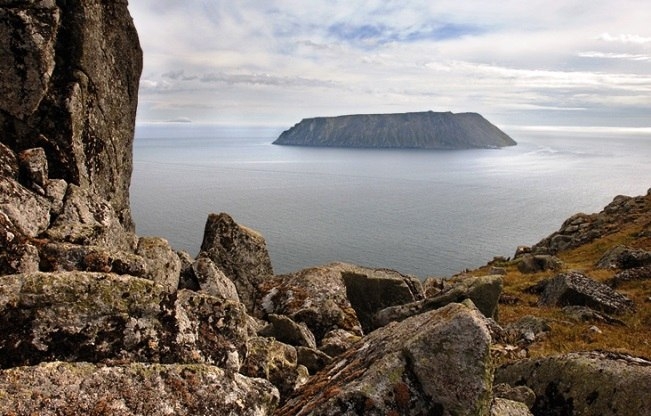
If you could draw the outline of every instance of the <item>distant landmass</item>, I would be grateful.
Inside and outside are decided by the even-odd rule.
[[[370,148],[401,148],[448,149],[496,148],[518,144],[506,134],[478,113],[427,112],[349,115],[333,117],[319,117],[305,119],[282,133],[273,143],[280,145]]]

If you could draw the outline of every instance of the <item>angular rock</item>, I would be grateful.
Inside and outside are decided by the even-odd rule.
[[[247,341],[246,346],[247,354],[241,369],[241,373],[250,377],[264,378],[268,380],[278,388],[282,398],[286,397],[306,382],[309,376],[307,368],[297,363],[297,354],[295,348],[277,341],[271,338],[257,337],[253,337]]]
[[[534,416],[532,414],[524,403],[519,402],[501,398],[495,398],[491,406],[490,412],[490,416]]]
[[[346,295],[346,288],[342,278],[342,271],[352,266],[340,263],[335,263],[328,265],[306,269],[291,274],[278,276],[264,281],[259,287],[260,297],[257,313],[260,317],[270,314],[286,315],[296,322],[304,322],[314,335],[318,344],[328,331],[340,329],[359,335],[363,334],[355,312]]]
[[[651,265],[651,252],[640,249],[634,249],[621,245],[617,245],[606,252],[597,263],[595,267],[607,269],[613,268],[626,269],[636,268]]]
[[[568,306],[572,305],[583,306],[587,306],[596,310],[611,313],[619,314],[632,311],[634,308],[634,303],[625,296],[614,291],[608,286],[598,282],[578,272],[569,272],[560,274],[551,279],[540,296],[539,301],[539,305],[546,306]]]
[[[201,256],[192,263],[192,269],[200,290],[211,295],[233,300],[240,301],[236,286],[223,272],[216,267],[210,258]]]
[[[450,303],[456,303],[461,302],[466,299],[470,299],[486,317],[496,317],[499,300],[502,289],[502,277],[498,275],[490,275],[492,276],[469,277],[465,277],[457,282],[451,282],[452,285],[434,297],[408,304],[386,308],[376,313],[373,319],[376,327],[380,327],[394,321],[399,321],[411,316],[442,307]]]
[[[50,205],[47,199],[25,188],[15,180],[7,177],[0,177],[0,212],[5,214],[18,232],[24,236],[35,237],[39,235],[45,231],[49,225],[50,219]]]
[[[626,282],[651,279],[651,266],[644,266],[642,267],[637,267],[623,270],[617,273],[610,279],[606,282],[610,287],[615,288]]]
[[[40,147],[37,148],[27,149],[18,154],[22,176],[33,186],[44,188],[48,180],[49,175],[48,172],[48,165],[45,150]]]
[[[539,255],[525,254],[520,256],[517,264],[518,270],[522,273],[536,273],[549,270],[558,271],[562,266],[562,262],[557,257],[549,255]]]
[[[194,260],[190,254],[184,251],[177,251],[177,254],[181,262],[180,276],[179,285],[179,289],[187,289],[197,291],[200,289],[199,284],[192,268]]]
[[[335,329],[326,333],[319,343],[318,349],[331,357],[335,357],[349,350],[358,342],[363,338],[358,333],[354,333],[343,329]]]
[[[143,257],[147,266],[147,271],[145,277],[161,285],[169,292],[173,292],[178,289],[180,276],[181,265],[181,261],[175,251],[173,251],[168,241],[159,237],[142,237],[137,241],[139,242],[135,253]]]
[[[509,341],[514,342],[520,342],[529,343],[533,342],[545,334],[551,331],[551,328],[546,319],[530,315],[525,315],[516,321],[506,326],[505,329]]]
[[[0,176],[5,176],[13,179],[17,179],[19,171],[19,168],[17,158],[15,154],[11,149],[1,142],[0,143]]]
[[[342,276],[346,289],[347,297],[355,311],[365,333],[375,330],[372,320],[375,313],[387,307],[409,303],[424,299],[424,293],[421,283],[417,278],[386,269],[372,269],[360,267],[356,267],[349,270],[342,270]]]
[[[218,268],[223,271],[226,276],[234,282],[241,300],[247,307],[249,311],[253,311],[258,295],[257,286],[273,275],[272,267],[265,240],[259,233],[238,224],[226,213],[210,214],[206,223],[201,249],[202,254],[211,259]]]
[[[296,347],[297,357],[297,363],[306,367],[310,374],[315,374],[323,368],[332,361],[331,357],[325,353],[319,350],[307,347]]]
[[[112,251],[100,246],[85,246],[66,243],[48,243],[41,248],[40,253],[41,271],[78,271],[101,272],[109,272],[117,274],[126,274],[137,277],[146,277],[147,273],[147,265],[144,258],[135,254],[119,251]]]
[[[110,250],[119,251],[133,251],[136,246],[136,240],[134,235],[123,227],[117,214],[111,205],[103,198],[89,190],[71,184],[68,187],[62,211],[47,232],[47,236],[54,241],[65,242],[81,245],[96,245],[103,246]]]
[[[562,308],[562,312],[569,318],[575,321],[582,322],[602,322],[614,325],[625,325],[623,321],[612,317],[604,313],[598,312],[588,307],[582,306],[567,306]]]
[[[0,368],[29,365],[55,360],[96,362],[107,359],[127,359],[139,361],[159,361],[159,334],[161,326],[158,320],[163,289],[147,280],[131,277],[97,273],[70,272],[66,273],[38,273],[6,276],[0,277],[0,332],[4,335],[0,339]]]
[[[492,399],[492,371],[490,361],[490,335],[484,322],[484,317],[475,309],[459,304],[451,304],[438,310],[421,314],[377,330],[370,334],[352,350],[335,360],[330,365],[314,376],[286,404],[276,411],[275,415],[387,415],[391,414],[484,415],[489,413]]]
[[[513,387],[505,383],[500,384],[493,385],[493,393],[496,398],[501,398],[523,403],[527,406],[527,409],[531,409],[535,402],[536,396],[532,389],[523,385]]]
[[[179,415],[183,416],[206,415],[227,415],[260,416],[271,415],[279,402],[278,390],[265,380],[250,378],[207,365],[187,365],[175,364],[167,365],[138,363],[120,366],[107,366],[84,363],[51,362],[31,367],[21,367],[0,371],[0,413],[10,415],[105,415],[128,416],[146,415],[150,416]]]
[[[50,214],[55,216],[60,214],[63,209],[65,194],[66,196],[68,184],[64,180],[58,179],[51,179],[46,182],[45,187],[45,195],[50,202]]]
[[[238,372],[247,354],[246,340],[256,335],[257,329],[247,315],[244,305],[238,302],[187,290],[180,290],[175,293],[167,294],[161,304],[160,320],[163,327],[161,338],[161,362],[172,363],[207,363]]]
[[[574,353],[558,356],[526,360],[503,366],[496,371],[495,382],[529,386],[535,393],[537,398],[531,412],[537,415],[589,415],[612,416],[637,415],[647,414],[651,406],[651,362],[618,354],[593,352],[591,353]]]
[[[261,331],[260,335],[268,337],[272,337],[284,343],[294,346],[301,346],[316,349],[316,341],[314,336],[304,323],[296,323],[288,317],[283,315],[270,314],[267,318],[269,320],[270,324]]]

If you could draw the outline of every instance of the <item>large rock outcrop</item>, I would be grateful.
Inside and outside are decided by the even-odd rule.
[[[62,3],[48,0],[22,2],[6,0],[0,3],[0,50],[3,58],[0,63],[0,93],[3,97],[0,108],[1,141],[17,152],[38,147],[45,148],[51,178],[62,179],[71,184],[91,189],[109,201],[126,229],[132,228],[129,204],[129,189],[132,161],[132,145],[139,79],[142,68],[142,55],[136,31],[124,0],[111,1],[89,0]]]
[[[435,112],[430,111],[413,113],[350,115],[334,117],[322,117],[305,119],[280,135],[274,144],[289,145],[380,148],[464,149],[471,148],[493,148],[516,145],[515,141],[480,115],[475,113],[467,113]]]

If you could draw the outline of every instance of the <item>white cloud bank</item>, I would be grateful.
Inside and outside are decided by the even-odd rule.
[[[140,92],[139,121],[155,121],[188,118],[194,121],[233,124],[263,124],[290,126],[304,117],[358,113],[419,111],[476,111],[498,124],[648,127],[651,110],[651,10],[644,1],[595,2],[573,1],[414,1],[380,0],[360,2],[323,0],[306,2],[297,0],[239,1],[206,0],[164,1],[131,0],[130,5],[146,57]]]

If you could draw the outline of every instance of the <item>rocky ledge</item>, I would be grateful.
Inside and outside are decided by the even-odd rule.
[[[128,193],[134,120],[141,55],[126,1],[86,0],[72,2],[0,0],[0,86],[5,98],[0,107],[0,414],[13,415],[463,415],[642,414],[649,409],[651,367],[647,360],[617,353],[565,354],[532,358],[530,354],[560,327],[540,314],[566,314],[562,326],[574,321],[645,328],[644,301],[616,290],[649,278],[649,206],[651,195],[634,198],[619,197],[603,213],[573,218],[557,233],[532,248],[518,250],[515,260],[499,259],[472,274],[422,281],[395,271],[339,263],[317,266],[285,275],[274,275],[263,236],[223,214],[209,214],[199,255],[174,251],[164,238],[136,236],[129,214]],[[566,250],[621,231],[623,224],[637,227],[622,239],[636,247],[601,247],[599,265],[613,277],[602,283],[586,273],[567,270],[561,258]],[[539,281],[514,291],[512,273],[518,268]],[[532,315],[501,317],[507,305],[523,305]]]
[[[283,132],[274,143],[281,145],[374,148],[460,149],[481,148],[496,148],[517,145],[510,137],[479,114],[471,113],[431,112],[433,111],[411,113],[350,115],[334,117],[321,117],[305,119],[291,128]]]

